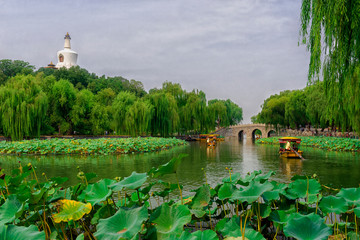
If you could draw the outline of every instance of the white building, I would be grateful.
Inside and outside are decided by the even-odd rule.
[[[64,67],[69,68],[73,66],[77,66],[77,59],[78,55],[75,51],[71,50],[70,40],[71,40],[69,33],[68,32],[65,36],[65,38],[64,49],[57,52],[57,55],[58,63],[56,64],[56,68],[59,68]]]

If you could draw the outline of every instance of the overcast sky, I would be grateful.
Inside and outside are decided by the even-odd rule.
[[[20,59],[39,67],[45,66],[51,61],[57,64],[56,51],[63,49],[65,32],[70,33],[72,49],[79,54],[78,65],[98,75],[119,76],[140,81],[144,84],[146,90],[161,86],[164,81],[179,83],[185,90],[199,89],[205,92],[208,100],[216,98],[223,99],[230,99],[244,109],[244,123],[250,123],[250,117],[258,113],[264,100],[271,95],[287,89],[298,89],[306,87],[309,56],[304,45],[298,46],[299,34],[301,0],[115,0],[111,1],[81,0],[65,1],[15,0],[0,0],[0,59]]]

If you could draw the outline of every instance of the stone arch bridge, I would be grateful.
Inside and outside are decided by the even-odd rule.
[[[275,128],[269,125],[261,124],[238,124],[240,125],[228,126],[230,127],[220,129],[214,132],[214,133],[219,134],[226,137],[238,137],[241,141],[245,136],[246,138],[247,139],[255,139],[255,131],[258,130],[261,132],[262,139],[263,138],[271,137],[270,136],[271,133],[276,133],[276,132]]]

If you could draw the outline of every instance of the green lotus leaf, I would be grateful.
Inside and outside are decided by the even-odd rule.
[[[71,190],[72,189],[68,188],[64,190],[60,190],[62,189],[59,187],[57,188],[56,188],[55,192],[52,196],[48,201],[51,202],[61,199],[66,199],[70,200],[71,198]]]
[[[203,231],[198,231],[190,233],[185,231],[182,234],[178,240],[218,240],[219,238],[216,233],[212,230],[207,230]]]
[[[256,240],[267,240],[261,235],[262,234],[252,229],[246,229],[245,232],[245,236],[247,239]]]
[[[325,214],[332,213],[340,214],[346,212],[348,208],[348,206],[345,200],[341,197],[332,196],[329,196],[322,198],[321,203],[320,201],[319,207]]]
[[[356,216],[359,217],[360,217],[360,207],[355,207],[357,208],[352,209]]]
[[[199,218],[202,218],[207,212],[201,209],[190,209],[191,215],[192,213],[195,217]]]
[[[224,183],[236,183],[240,178],[241,180],[241,174],[237,172],[238,173],[235,173],[231,174],[231,179],[230,181],[230,176],[228,177],[223,178],[222,181]]]
[[[24,204],[19,201],[15,195],[9,195],[5,202],[0,208],[0,225],[6,224],[7,223],[12,222],[16,219],[20,217],[24,210]]]
[[[348,238],[346,239],[353,240],[359,240],[360,238],[359,234],[355,234],[357,233],[355,232],[351,231],[353,232],[348,232],[347,236]]]
[[[307,204],[308,203],[314,203],[318,200],[317,196],[319,193],[321,189],[321,185],[314,179],[298,179],[291,183],[290,183],[286,192],[285,196],[290,199],[304,198],[308,198]]]
[[[313,239],[322,240],[327,240],[330,235],[331,235],[332,231],[329,227],[324,224],[324,220],[318,215],[313,213],[308,215],[300,215],[295,217],[289,220],[288,224],[284,228],[284,232],[287,237],[293,237],[299,240],[315,240]]]
[[[219,188],[218,193],[218,198],[221,200],[228,199],[226,198],[231,198],[232,194],[238,189],[231,183],[225,183]]]
[[[207,206],[210,200],[210,186],[206,184],[206,185],[201,186],[199,189],[198,188],[195,195],[192,199],[192,204],[191,208],[194,209],[201,209]]]
[[[246,238],[238,237],[227,237],[223,240],[249,240],[249,239],[245,237]]]
[[[175,157],[174,157],[167,163],[163,165],[156,169],[154,167],[153,169],[149,171],[149,175],[153,173],[153,177],[157,177],[162,176],[168,174],[176,173],[179,166],[183,158],[188,156],[188,154],[180,154],[179,156]]]
[[[271,190],[273,191],[270,191],[263,193],[263,197],[265,201],[268,201],[279,200],[280,196],[280,194],[284,195],[285,194],[285,190],[287,186],[287,185],[282,183],[278,183],[274,181],[271,182],[271,184],[275,187]]]
[[[280,210],[276,210],[270,213],[270,219],[274,222],[279,224],[282,225],[286,224],[291,218],[292,217],[294,217],[295,216],[291,214],[295,212],[295,209],[291,210],[293,211]]]
[[[191,214],[188,208],[188,206],[184,205],[176,205],[169,207],[168,203],[164,203],[161,207],[159,216],[155,219],[153,221],[156,225],[158,239],[165,239],[172,238],[176,236],[179,237],[183,230],[183,226],[191,221]]]
[[[60,200],[56,203],[60,205],[60,210],[57,214],[53,214],[54,221],[57,223],[63,222],[67,222],[73,220],[75,221],[80,219],[81,218],[86,214],[90,213],[90,212],[92,208],[90,203],[85,204],[77,201],[64,199],[65,200]]]
[[[121,191],[125,188],[135,190],[141,187],[143,183],[147,180],[148,176],[147,173],[137,173],[134,171],[129,177],[125,177],[124,179],[119,182],[115,183],[109,186],[111,187],[114,192]]]
[[[342,188],[338,194],[335,196],[341,197],[345,199],[349,206],[353,206],[354,205],[359,206],[360,204],[360,188]]]
[[[89,184],[87,187],[78,197],[79,200],[85,200],[85,201],[90,203],[93,205],[97,204],[103,201],[105,201],[111,196],[112,192],[108,187],[115,182],[115,180],[107,179],[103,179],[93,184]]]
[[[148,213],[147,209],[144,205],[143,207],[126,210],[120,208],[114,215],[106,219],[99,220],[99,224],[97,226],[97,232],[93,235],[99,240],[111,240],[126,239],[130,239],[134,236],[138,234],[141,229],[143,223],[148,217]]]
[[[219,221],[216,225],[215,230],[219,232],[224,236],[239,237],[243,236],[242,235],[240,228],[240,217],[233,216],[231,219],[225,218]],[[248,220],[246,223],[245,229],[252,229],[251,228]],[[244,229],[245,220],[245,216],[242,216],[242,221],[241,221],[243,225],[242,226]],[[246,230],[245,231],[245,237],[246,235]]]
[[[0,240],[36,240],[45,239],[45,232],[43,231],[39,232],[39,230],[35,225],[31,225],[28,227],[19,226],[11,225],[4,225],[0,226]]]
[[[230,199],[234,200],[238,200],[241,202],[245,202],[251,203],[255,201],[265,192],[270,191],[273,189],[273,185],[271,183],[267,182],[266,182],[262,184],[259,182],[252,181],[247,188],[246,186],[243,190],[235,191]]]
[[[261,174],[260,174],[256,176],[255,176],[254,180],[257,181],[261,182],[262,183],[268,180],[271,176],[275,175],[275,172],[273,171],[269,171],[268,173],[263,175]]]

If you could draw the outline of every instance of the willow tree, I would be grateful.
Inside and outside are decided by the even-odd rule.
[[[65,80],[62,80],[55,82],[52,88],[50,96],[51,112],[50,117],[52,124],[59,130],[59,134],[68,133],[72,132],[72,122],[70,114],[72,110],[75,103],[76,97],[76,91],[73,85],[69,81]]]
[[[150,130],[150,126],[153,114],[153,107],[150,102],[149,100],[138,99],[133,105],[131,105],[126,113],[125,120],[126,127],[127,133],[128,133],[133,136],[143,135],[145,134],[146,135]]]
[[[161,90],[156,90],[158,91],[153,91],[148,93],[147,97],[154,108],[154,113],[151,122],[151,131],[153,135],[159,134],[162,136],[168,136],[174,133],[178,130],[179,117],[177,104],[174,96]]]
[[[91,127],[90,120],[92,109],[95,103],[94,98],[94,96],[92,92],[86,89],[77,92],[76,95],[76,99],[72,109],[70,113],[71,119],[71,121],[74,127],[73,130],[74,130],[78,133],[83,134],[90,134],[91,132]]]
[[[34,76],[30,75],[18,75],[15,77],[10,79],[5,85],[0,88],[0,105],[1,125],[6,136],[10,136],[12,140],[21,140],[25,137],[39,137],[42,124],[49,105],[48,104],[48,99],[46,95],[41,89],[39,85],[40,84]]]
[[[116,97],[113,102],[112,106],[113,110],[113,115],[114,127],[115,131],[119,134],[127,134],[126,123],[126,114],[131,106],[134,104],[137,99],[136,95],[133,93],[129,92],[125,91],[127,92],[120,92]]]
[[[357,120],[360,113],[360,99],[352,93],[359,92],[359,77],[357,73],[360,63],[360,0],[303,0],[301,12],[301,27],[300,34],[302,43],[306,44],[309,51],[310,51],[309,80],[318,80],[320,75],[323,75],[328,102],[338,102],[331,108],[332,114],[343,113],[334,121],[339,121],[340,126],[345,126],[349,121],[357,131],[360,131],[360,121]]]

